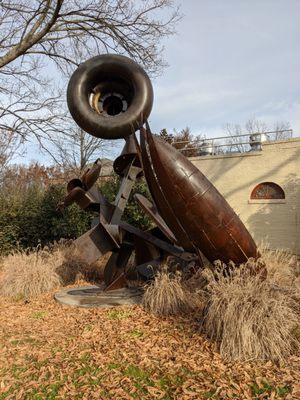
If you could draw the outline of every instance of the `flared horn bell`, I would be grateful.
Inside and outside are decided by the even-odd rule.
[[[115,139],[124,138],[133,133],[142,126],[149,116],[152,108],[153,100],[153,91],[151,82],[145,71],[134,61],[124,56],[107,54],[94,57],[81,64],[73,74],[69,82],[67,93],[67,100],[69,109],[72,116],[76,123],[84,130],[90,134],[99,138],[108,139]]]

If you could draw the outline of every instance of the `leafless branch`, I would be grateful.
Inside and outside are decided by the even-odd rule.
[[[33,134],[43,144],[43,139],[56,134],[55,130],[60,131],[66,122],[65,91],[66,84],[65,80],[78,64],[99,53],[109,52],[128,55],[145,67],[149,73],[158,74],[165,65],[162,55],[162,39],[174,33],[176,23],[180,17],[178,8],[174,7],[171,0],[1,0],[0,6],[0,128],[25,137]]]
[[[103,158],[108,155],[113,146],[115,145],[115,141],[110,141],[94,137],[88,134],[79,128],[70,126],[61,134],[56,136],[56,138],[52,140],[52,154],[55,154],[56,162],[65,170],[72,170],[76,173],[80,174],[85,169],[87,165],[93,162],[98,158]]]
[[[265,134],[265,139],[270,140],[283,140],[291,137],[292,131],[288,122],[283,121],[270,125],[262,121],[255,118],[251,118],[245,123],[244,127],[238,124],[229,124],[225,125],[224,129],[228,137],[227,141],[228,147],[228,151],[230,152],[234,151],[241,152],[249,151],[250,147],[249,144],[249,140],[251,141],[251,135],[255,142],[256,136],[259,142],[261,139],[260,134]],[[248,134],[250,135],[248,140],[244,137]]]
[[[16,136],[12,130],[8,130],[0,128],[0,185],[6,169],[8,165],[13,159],[18,152],[22,143],[22,137]]]

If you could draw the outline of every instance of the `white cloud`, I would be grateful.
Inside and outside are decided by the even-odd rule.
[[[227,123],[244,123],[252,116],[265,121],[271,125],[277,121],[285,120],[289,121],[296,134],[300,135],[300,54],[299,49],[300,27],[299,21],[300,7],[300,0],[215,0],[211,1],[201,0],[182,0],[182,10],[184,17],[178,27],[178,35],[172,37],[165,42],[166,58],[170,65],[159,78],[153,80],[155,99],[150,121],[153,131],[157,132],[163,128],[179,130],[189,125],[193,133],[205,133],[209,136],[223,135],[223,126]],[[40,153],[31,151],[32,155]]]
[[[154,81],[155,101],[151,119],[153,130],[157,131],[164,127],[180,129],[188,125],[195,132],[221,132],[224,125],[229,122],[242,123],[254,115],[271,123],[280,120],[289,120],[295,131],[300,132],[299,113],[300,95],[299,91],[300,79],[300,54],[298,50],[298,40],[300,36],[300,25],[298,21],[300,13],[300,2],[296,0],[254,0],[247,2],[232,0],[221,1],[215,0],[210,2],[193,0],[185,0],[182,5],[182,10],[185,16],[178,28],[178,36],[170,38],[166,44],[166,56],[170,66],[163,75]]]

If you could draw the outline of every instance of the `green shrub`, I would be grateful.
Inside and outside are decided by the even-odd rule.
[[[67,208],[62,212],[57,211],[57,204],[62,200],[66,193],[65,185],[56,184],[45,188],[40,185],[32,184],[24,191],[1,192],[0,197],[0,254],[7,254],[17,247],[22,248],[33,248],[40,244],[43,246],[62,238],[71,239],[76,238],[88,230],[92,219],[94,215],[86,212],[82,210],[75,204]],[[140,193],[149,198],[150,198],[147,186],[144,180],[136,182],[123,216],[124,220],[142,229],[146,229],[151,226],[151,221],[144,213],[136,203],[133,198],[134,193]],[[118,191],[120,182],[120,178],[116,176],[110,180],[101,184],[100,187],[101,192],[107,197],[109,201],[113,202]]]
[[[32,186],[24,193],[0,194],[0,253],[5,254],[17,247],[24,248],[33,248],[40,244],[43,246],[63,238],[67,238],[71,239],[79,236],[89,228],[92,216],[85,212],[75,205],[71,206],[62,213],[56,210],[57,205],[65,195],[65,189],[63,185],[53,185],[45,189],[38,186]]]

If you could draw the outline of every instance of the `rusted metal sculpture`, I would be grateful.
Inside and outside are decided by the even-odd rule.
[[[150,278],[155,270],[164,257],[172,255],[185,267],[193,260],[201,266],[203,254],[209,261],[221,260],[226,263],[233,261],[237,266],[251,257],[257,257],[257,248],[250,234],[228,203],[207,178],[181,153],[169,144],[151,133],[147,119],[151,111],[153,96],[151,83],[145,72],[133,61],[125,57],[106,55],[92,58],[77,69],[71,78],[68,89],[68,104],[72,115],[81,128],[96,136],[109,139],[125,137],[125,145],[121,154],[114,162],[114,170],[121,178],[120,189],[113,204],[108,202],[95,186],[101,167],[98,161],[79,179],[73,179],[67,186],[68,194],[59,207],[65,207],[75,201],[83,210],[99,213],[91,229],[75,241],[81,257],[88,262],[94,262],[110,250],[111,255],[105,268],[104,275],[107,290],[125,285],[127,275]],[[135,199],[157,226],[148,231],[143,231],[122,221],[122,215],[135,181],[144,174],[152,199],[152,203],[141,195],[136,195]],[[129,271],[126,266],[133,252],[135,253],[135,267]],[[140,142],[138,142],[135,133],[140,130]]]

